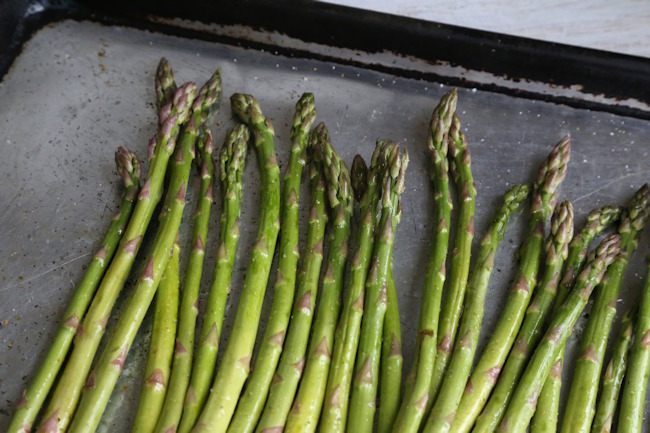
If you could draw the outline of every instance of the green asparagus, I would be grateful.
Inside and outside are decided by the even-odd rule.
[[[514,284],[496,327],[465,388],[452,428],[456,432],[468,432],[476,418],[480,413],[497,381],[498,376],[520,328],[533,291],[535,286],[543,240],[544,226],[551,213],[555,200],[555,192],[565,177],[570,156],[570,143],[569,136],[565,136],[554,148],[541,167],[533,187],[531,214],[527,231],[525,237],[522,257]]]
[[[489,228],[487,234],[482,241],[476,266],[468,287],[466,304],[462,318],[459,333],[459,339],[456,343],[449,367],[440,389],[440,397],[436,400],[424,429],[424,433],[449,431],[465,385],[469,377],[472,364],[478,343],[484,310],[484,304],[498,246],[505,234],[506,226],[512,214],[520,209],[529,194],[529,188],[524,185],[516,185],[506,193],[503,203],[496,213],[492,224]],[[555,231],[562,230],[564,238],[571,229],[564,225],[565,219],[573,220],[569,209],[563,206],[564,212],[559,212],[555,226]],[[549,249],[553,248],[554,244],[550,243]]]
[[[310,130],[316,117],[313,93],[305,93],[297,103],[291,133],[291,150],[289,162],[284,178],[283,209],[281,227],[281,239],[278,268],[271,311],[254,367],[243,394],[239,402],[228,431],[235,433],[252,433],[263,409],[271,381],[279,360],[291,313],[295,289],[298,258],[299,258],[298,239],[300,184],[303,168],[305,164],[305,154]]]
[[[391,259],[387,281],[387,308],[384,320],[381,357],[379,409],[377,424],[377,433],[389,433],[396,419],[401,400],[401,390],[403,359],[401,347],[401,328],[397,295],[393,274],[393,264]]]
[[[154,210],[161,198],[163,182],[170,155],[174,150],[179,129],[188,117],[191,105],[196,93],[196,86],[192,83],[188,83],[177,90],[169,104],[160,110],[167,113],[159,128],[157,139],[150,142],[150,166],[146,181],[139,193],[137,203],[119,246],[87,312],[77,331],[75,346],[70,355],[65,368],[43,417],[39,432],[57,433],[66,431],[78,401],[98,345],[105,330],[105,326],[113,306],[126,280]]]
[[[364,288],[372,253],[376,218],[381,189],[377,185],[380,175],[378,167],[380,148],[376,147],[372,157],[369,170],[361,156],[356,155],[353,161],[351,172],[351,183],[356,200],[360,202],[360,223],[357,234],[355,250],[350,266],[350,275],[342,313],[335,334],[335,341],[319,430],[323,433],[343,433],[346,429],[348,407],[352,375],[358,347],[365,293]]]
[[[186,392],[178,397],[184,400],[182,409],[176,408],[173,417],[166,429],[172,428],[180,412],[182,412],[177,432],[189,432],[194,425],[205,402],[213,378],[226,303],[229,292],[237,245],[240,234],[239,224],[240,206],[242,198],[242,174],[244,170],[247,151],[247,144],[251,134],[247,126],[240,124],[228,133],[219,157],[219,178],[221,185],[223,207],[220,220],[220,235],[216,261],[203,318],[201,333],[189,384]]]
[[[236,404],[249,373],[251,359],[265,293],[280,226],[280,178],[274,143],[274,130],[270,119],[264,116],[257,101],[251,95],[235,94],[230,97],[234,113],[254,132],[254,141],[262,180],[261,195],[261,212],[255,246],[250,259],[243,286],[235,320],[223,358],[213,383],[212,390],[192,431],[196,433],[208,431],[213,432],[225,432],[234,412]]]
[[[434,111],[431,119],[427,143],[431,156],[431,169],[430,174],[433,184],[435,207],[433,222],[435,238],[431,245],[430,255],[426,270],[416,341],[416,347],[414,360],[406,380],[405,394],[393,428],[394,433],[417,433],[428,404],[430,388],[437,349],[437,336],[439,313],[443,287],[446,276],[446,261],[452,205],[449,190],[447,153],[448,149],[448,133],[456,107],[457,92],[453,90],[443,96]]]
[[[347,167],[331,145],[328,131],[324,128],[324,133],[318,136],[319,139],[311,149],[313,156],[321,165],[326,185],[331,218],[332,222],[328,244],[327,268],[322,280],[322,289],[304,370],[292,409],[289,413],[284,431],[288,433],[313,433],[316,429],[322,408],[328,377],[334,340],[334,332],[339,317],[340,301],[348,252],[348,239],[350,231],[350,222],[353,209],[353,200],[351,193],[349,174]]]
[[[621,252],[607,272],[604,280],[597,291],[590,315],[581,340],[579,351],[580,355],[576,362],[568,400],[565,410],[572,415],[563,419],[561,432],[568,433],[588,432],[591,427],[595,411],[595,406],[604,355],[612,322],[616,313],[616,303],[627,265],[629,259],[637,245],[637,234],[644,226],[650,213],[650,187],[646,184],[636,192],[620,222],[618,230],[621,235]]]
[[[155,91],[159,110],[169,102],[177,88],[174,77],[173,71],[166,58],[164,57],[160,59],[155,76]],[[162,120],[161,116],[160,120]]]
[[[541,392],[538,398],[536,411],[531,422],[531,432],[542,433],[555,433],[557,430],[559,411],[561,382],[562,376],[564,347],[560,349],[560,353],[553,364],[546,379],[542,391],[548,388],[554,392]]]
[[[199,129],[203,124],[211,107],[215,104],[220,94],[221,84],[220,74],[216,72],[202,87],[193,103],[189,121],[182,134],[180,144],[175,153],[165,204],[161,212],[164,216],[158,229],[151,252],[145,261],[146,265],[127,303],[87,384],[79,406],[70,426],[70,432],[91,432],[96,429],[113,389],[122,370],[126,357],[155,293],[163,271],[169,260],[169,252],[177,235],[185,205],[186,192],[192,163],[195,157],[195,146]]]
[[[387,305],[387,279],[394,241],[396,227],[400,220],[402,210],[401,195],[404,190],[404,178],[408,163],[408,154],[406,150],[400,155],[399,146],[389,141],[380,141],[377,145],[384,148],[380,157],[385,160],[379,166],[384,166],[382,180],[381,218],[375,236],[375,246],[365,288],[366,295],[356,364],[350,400],[350,410],[348,416],[348,429],[357,433],[372,432],[375,410],[375,402],[379,378],[379,366],[384,317]]]
[[[174,341],[176,333],[179,290],[179,262],[180,246],[178,236],[172,248],[172,255],[162,274],[156,294],[155,309],[148,356],[137,409],[131,432],[136,433],[148,433],[153,432],[157,420],[160,415],[169,383],[170,371],[174,348]]]
[[[635,327],[635,334],[629,357],[629,365],[625,380],[618,423],[618,432],[638,432],[642,431],[646,392],[648,380],[650,376],[650,257],[647,257],[648,267],[646,271],[645,283],[642,289]]]
[[[468,278],[471,253],[471,246],[474,235],[474,214],[476,191],[471,170],[471,156],[464,135],[460,130],[460,121],[455,112],[449,132],[449,156],[453,158],[450,165],[452,176],[455,182],[458,194],[459,209],[456,236],[451,256],[450,276],[440,314],[437,336],[438,346],[431,382],[428,403],[429,408],[434,404],[448,368],[462,310]]]
[[[256,430],[258,432],[283,428],[297,389],[305,364],[305,357],[318,291],[318,284],[322,266],[325,229],[327,223],[325,186],[320,165],[312,159],[309,165],[311,191],[309,223],[304,255],[300,269],[294,303],[284,348],[269,390],[269,394]],[[324,132],[324,128],[319,125],[310,136],[310,147]]]
[[[140,186],[141,165],[136,156],[124,147],[119,147],[114,155],[117,169],[125,188],[118,213],[114,216],[99,249],[93,257],[81,281],[77,287],[64,314],[58,331],[39,369],[27,388],[24,390],[8,429],[7,433],[29,433],[33,423],[58,373],[69,350],[78,327],[91,301],[92,297],[116,251],[121,238],[133,211],[134,205]]]
[[[614,260],[620,249],[620,237],[617,233],[608,237],[600,244],[579,276],[572,290],[563,305],[553,317],[543,337],[530,360],[515,390],[498,429],[499,432],[526,432],[534,411],[539,393],[562,347],[570,335],[595,286],[601,281],[606,270]]]
[[[196,320],[198,313],[198,298],[204,260],[210,213],[213,200],[213,183],[214,165],[212,159],[213,148],[212,141],[212,135],[209,129],[204,128],[200,133],[197,143],[197,165],[200,169],[201,179],[199,198],[194,216],[193,245],[187,268],[179,314],[176,344],[168,388],[160,415],[155,426],[155,431],[162,432],[175,431],[181,416],[184,398],[189,384],[194,344]]]
[[[619,219],[621,211],[619,207],[607,205],[601,208],[595,209],[587,216],[587,220],[581,231],[575,236],[570,245],[567,259],[564,267],[562,280],[559,285],[552,309],[551,316],[556,312],[563,303],[575,281],[575,279],[583,266],[591,243],[596,236],[607,229]],[[531,425],[532,433],[555,433],[557,426],[562,378],[562,368],[564,353],[563,347],[542,389]]]
[[[498,427],[502,417],[528,361],[541,338],[546,327],[556,293],[564,262],[568,255],[568,246],[573,236],[573,209],[569,201],[565,201],[557,206],[551,220],[551,231],[545,245],[546,255],[546,260],[543,274],[533,298],[526,312],[526,316],[518,334],[516,342],[510,353],[498,380],[497,384],[481,414],[477,419],[473,432],[478,433],[494,432]]]
[[[144,381],[141,388],[140,399],[132,429],[133,432],[152,432],[161,409],[159,403],[163,403],[169,383],[169,365],[166,355],[171,355],[173,350],[173,342],[176,331],[176,312],[178,300],[178,287],[180,279],[179,260],[180,246],[177,241],[172,249],[172,256],[163,273],[157,293],[154,316],[154,320]],[[161,58],[155,75],[155,88],[159,110],[168,103],[177,87],[174,78],[173,71],[165,58]],[[165,330],[168,321],[173,321],[173,328],[169,327]],[[177,303],[171,317],[172,303]],[[159,218],[164,216],[162,211]],[[165,300],[159,302],[161,298]]]
[[[593,425],[590,430],[595,433],[610,433],[612,429],[612,424],[617,405],[619,398],[619,394],[627,368],[628,350],[633,337],[634,317],[634,309],[630,309],[623,317],[621,321],[621,330],[604,375]]]
[[[158,229],[153,249],[146,261],[145,268],[128,300],[126,305],[106,346],[87,382],[83,394],[68,431],[73,432],[93,432],[98,425],[111,393],[121,372],[130,347],[155,293],[163,272],[170,258],[170,252],[177,234],[185,203],[186,190],[194,148],[194,140],[184,140],[177,150],[173,168],[165,206],[162,211],[165,215]],[[188,127],[184,133],[186,137],[192,128]],[[186,147],[183,142],[191,143]]]
[[[125,359],[146,312],[155,294],[162,274],[170,258],[168,252],[172,249],[174,240],[177,235],[185,205],[185,198],[199,130],[203,126],[212,107],[221,95],[221,79],[218,69],[201,88],[193,102],[189,120],[181,135],[180,146],[176,149],[165,204],[161,212],[161,223],[158,229],[152,250],[147,259],[145,269],[132,292],[113,332],[87,384],[78,409],[72,421],[69,431],[94,431],[100,420],[109,398],[123,367]],[[155,399],[156,405],[164,403],[164,394],[158,394]],[[144,408],[152,415],[153,408]]]
[[[577,276],[580,272],[587,257],[589,247],[595,237],[602,233],[618,221],[621,215],[621,208],[617,206],[606,205],[604,207],[595,209],[589,213],[585,224],[581,230],[570,243],[568,254],[563,271],[563,276],[558,286],[556,298],[552,308],[552,314],[556,313],[559,309],[568,295],[574,283]]]

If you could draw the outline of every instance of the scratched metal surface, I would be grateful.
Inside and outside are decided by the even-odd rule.
[[[278,160],[283,170],[287,160],[289,127],[295,101],[303,91],[316,94],[318,120],[328,123],[334,145],[349,164],[355,152],[369,158],[376,138],[391,138],[408,147],[411,159],[403,201],[404,215],[398,230],[394,259],[402,322],[406,369],[411,364],[424,270],[433,230],[429,213],[433,203],[427,172],[426,132],[431,111],[447,88],[441,84],[391,76],[356,67],[287,56],[119,27],[107,27],[90,22],[64,21],[36,32],[0,85],[0,283],[0,431],[7,426],[13,406],[44,355],[70,297],[119,203],[121,187],[114,169],[113,152],[118,145],[126,145],[143,157],[155,123],[153,76],[159,57],[166,56],[175,70],[177,81],[194,80],[201,84],[216,66],[222,68],[224,95],[221,111],[210,120],[217,144],[222,142],[227,128],[234,124],[226,97],[236,91],[253,93],[275,125]],[[650,176],[650,126],[646,121],[460,87],[458,109],[473,155],[473,170],[477,186],[476,245],[503,193],[512,184],[530,181],[543,158],[564,134],[571,133],[573,145],[572,162],[559,196],[573,201],[578,227],[592,208],[608,203],[623,204]],[[134,415],[149,336],[150,318],[137,337],[99,431],[126,431]],[[482,342],[494,326],[515,269],[514,255],[526,218],[519,218],[510,228],[500,250],[487,301]],[[245,174],[245,199],[233,290],[225,322],[231,323],[253,238],[259,196],[255,157],[250,155]],[[649,252],[649,230],[645,230],[628,272],[621,297],[620,312],[636,300],[645,269],[642,258]],[[214,263],[219,204],[215,202],[202,290],[203,301]],[[569,357],[575,358],[575,345],[583,320],[570,342]],[[190,226],[187,218],[181,227],[186,248]],[[261,334],[270,299],[269,289],[260,329]],[[125,296],[121,297],[114,311],[121,309]],[[137,260],[132,275],[142,268]],[[573,362],[566,362],[568,374]]]

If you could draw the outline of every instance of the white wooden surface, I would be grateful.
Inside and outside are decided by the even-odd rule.
[[[564,0],[542,0],[538,1],[510,0],[435,0],[326,0],[327,2],[345,5],[460,26],[591,48],[646,57],[650,58],[650,0],[593,0],[568,2]]]

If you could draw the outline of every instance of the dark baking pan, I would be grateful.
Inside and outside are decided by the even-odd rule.
[[[276,128],[278,162],[284,170],[289,150],[288,139],[294,103],[303,91],[315,93],[319,120],[328,124],[334,145],[349,164],[357,152],[369,158],[376,138],[391,138],[408,147],[411,157],[403,201],[404,214],[397,233],[394,262],[402,320],[405,366],[411,365],[425,263],[433,234],[426,134],[431,112],[443,93],[456,86],[459,94],[458,110],[472,153],[477,190],[475,246],[485,231],[491,214],[509,185],[530,181],[552,145],[569,132],[572,139],[572,161],[558,198],[572,200],[579,227],[591,209],[609,203],[622,205],[649,179],[650,107],[650,60],[500,35],[314,2],[228,2],[62,1],[42,2],[0,0],[0,228],[0,431],[6,426],[15,403],[43,357],[63,311],[119,201],[121,188],[112,163],[114,148],[124,143],[143,157],[155,123],[153,73],[160,56],[168,57],[178,80],[203,82],[215,68],[221,67],[224,83],[223,105],[211,122],[217,144],[223,141],[226,128],[234,124],[226,97],[235,91],[255,94]],[[134,414],[151,324],[148,318],[137,338],[101,426],[101,431],[125,431]],[[517,263],[513,258],[527,219],[523,215],[509,232],[500,249],[490,287],[481,339],[489,336],[503,305]],[[231,299],[226,316],[226,335],[243,279],[257,217],[259,180],[252,155],[246,169],[242,230]],[[621,293],[620,312],[637,302],[649,247],[649,230],[644,231]],[[220,203],[215,201],[204,276],[211,276]],[[568,359],[575,359],[583,317],[568,345]],[[180,227],[185,244],[192,230],[188,221]],[[268,290],[262,324],[273,292]],[[570,376],[573,362],[565,363],[565,373]],[[209,283],[204,277],[202,302]],[[118,301],[116,312],[123,306],[124,296]],[[135,262],[134,276],[143,264]]]

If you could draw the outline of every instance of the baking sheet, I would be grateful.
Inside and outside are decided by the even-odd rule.
[[[255,94],[263,110],[275,125],[277,157],[283,171],[289,154],[289,131],[295,103],[304,91],[315,92],[318,118],[329,126],[334,146],[349,164],[356,152],[369,159],[376,138],[391,138],[407,147],[411,155],[403,202],[404,213],[396,238],[394,265],[402,321],[404,364],[407,369],[412,361],[420,295],[433,229],[430,216],[433,200],[427,172],[426,135],[431,112],[448,87],[440,83],[396,76],[359,67],[302,57],[288,57],[274,52],[169,36],[126,27],[106,26],[88,21],[64,21],[42,28],[26,45],[0,86],[0,279],[0,431],[7,426],[15,403],[41,360],[58,325],[60,316],[118,205],[121,186],[114,169],[113,152],[118,145],[126,145],[144,158],[147,140],[153,133],[156,119],[153,86],[154,70],[161,55],[169,59],[178,81],[195,80],[200,86],[217,66],[222,69],[224,95],[220,110],[211,121],[216,143],[222,144],[227,128],[234,125],[227,97],[235,91]],[[572,134],[572,162],[559,196],[573,201],[578,228],[590,210],[607,203],[624,204],[649,177],[650,126],[647,121],[469,88],[459,88],[458,112],[473,155],[473,171],[477,186],[475,246],[479,241],[502,194],[512,184],[531,181],[541,161],[563,134]],[[133,347],[99,431],[126,431],[135,412],[151,323],[146,321]],[[516,266],[514,257],[526,220],[525,216],[512,223],[499,253],[487,300],[482,342],[495,324]],[[256,221],[259,183],[252,152],[244,175],[245,197],[232,296],[225,321],[231,324],[252,243]],[[626,277],[619,311],[624,311],[637,297],[645,271],[643,258],[649,251],[650,230],[645,230]],[[202,289],[203,302],[214,263],[216,224],[220,208],[218,201],[214,207]],[[181,229],[186,240],[191,229],[187,217]],[[575,354],[572,343],[567,352],[572,360]],[[565,372],[572,370],[573,362],[565,362]],[[262,324],[271,298],[269,289]],[[136,261],[134,276],[143,264]]]

